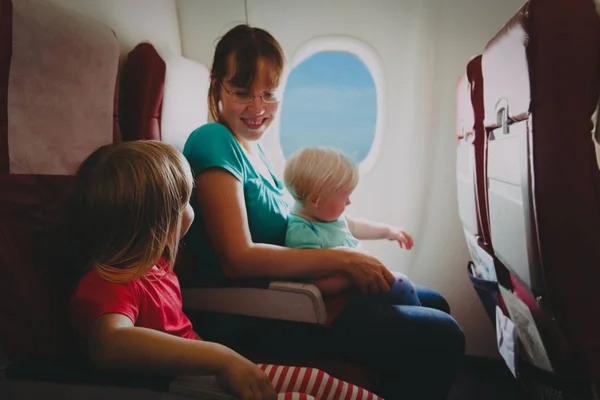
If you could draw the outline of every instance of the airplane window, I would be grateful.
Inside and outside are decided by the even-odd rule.
[[[350,52],[328,50],[314,53],[293,67],[286,80],[281,108],[280,141],[285,158],[304,146],[328,146],[335,147],[343,151],[360,165],[371,152],[375,142],[378,114],[378,96],[376,84],[370,70],[360,57]]]

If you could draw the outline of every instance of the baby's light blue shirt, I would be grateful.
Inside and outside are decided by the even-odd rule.
[[[353,248],[357,248],[360,242],[354,237],[350,231],[345,217],[341,216],[337,221],[329,222],[311,222],[293,213],[289,216],[287,229],[286,233],[285,246],[295,248],[330,248],[342,246]]]

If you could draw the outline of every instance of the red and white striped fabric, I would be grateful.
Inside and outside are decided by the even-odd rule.
[[[281,393],[277,395],[277,400],[316,400],[314,397],[303,393]]]
[[[323,371],[313,368],[274,365],[268,364],[257,364],[265,373],[275,388],[276,392],[280,393],[277,400],[307,399],[330,400],[383,400],[371,392],[357,386],[333,377]]]

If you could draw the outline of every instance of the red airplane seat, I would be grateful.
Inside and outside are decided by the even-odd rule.
[[[538,289],[541,285],[537,268],[528,261],[534,260],[537,244],[533,242],[536,238],[527,230],[528,220],[532,215],[531,197],[528,190],[522,188],[521,179],[528,179],[527,139],[529,100],[529,81],[524,43],[527,34],[524,26],[528,8],[528,3],[508,25],[514,24],[515,26],[505,27],[488,45],[483,55],[482,64],[484,79],[485,125],[489,130],[487,160],[488,194],[490,225],[490,232],[495,254],[509,269],[523,280],[527,286]],[[508,45],[514,41],[514,50]],[[493,46],[496,41],[501,43],[497,46]]]
[[[206,67],[196,62],[156,48],[151,43],[141,43],[130,52],[121,77],[122,87],[132,92],[126,93],[122,89],[121,98],[121,128],[123,137],[129,140],[156,138],[172,144],[181,151],[190,133],[199,126],[208,122],[207,96],[209,85],[209,72]],[[189,293],[204,285],[196,280],[194,256],[189,243],[185,243],[184,237],[175,268],[183,287],[184,308],[189,312],[196,312],[196,307],[201,306],[202,310],[216,311],[205,307],[217,307],[219,313],[218,303],[228,301],[234,304],[239,294],[219,293],[219,288],[215,288],[214,295],[205,296],[200,300],[189,301],[194,296]],[[288,365],[301,365],[320,368],[335,376],[368,389],[373,388],[373,379],[367,371],[357,365],[337,360],[298,360],[287,357],[266,356],[257,352],[244,355],[256,362],[265,363],[276,363]],[[273,315],[262,316],[260,308],[269,309],[268,303],[273,301],[269,293],[261,300],[265,292],[273,292],[270,287],[262,287],[254,289],[246,282],[232,282],[230,289],[235,290],[238,285],[244,290],[255,290],[256,298],[253,302],[254,309],[245,308],[242,313],[247,315],[279,319],[288,319],[287,313],[292,312],[294,307],[284,308],[275,305],[280,311],[281,318]],[[229,307],[225,307],[222,312],[231,312]],[[150,129],[151,134],[143,130]],[[287,303],[275,300],[283,305]],[[296,304],[290,299],[290,304]]]
[[[121,90],[122,99],[120,105],[122,113],[121,122],[124,140],[160,140],[173,145],[181,151],[190,133],[196,128],[208,122],[208,109],[207,96],[209,81],[209,70],[198,62],[179,56],[166,49],[157,49],[152,44],[145,42],[137,45],[129,54],[123,68]]]
[[[467,65],[466,72],[469,89],[471,108],[473,115],[472,140],[472,157],[474,161],[475,188],[479,233],[479,245],[485,249],[490,254],[491,240],[489,226],[489,216],[487,192],[487,162],[486,131],[483,123],[485,114],[483,92],[484,86],[481,66],[482,56],[480,55],[471,60]]]
[[[111,142],[118,133],[115,129],[114,93],[118,67],[119,47],[113,32],[106,28],[72,16],[45,2],[28,0],[16,2],[2,1],[2,26],[0,30],[2,52],[0,150],[0,233],[0,262],[1,278],[0,337],[10,359],[26,355],[60,356],[66,345],[61,312],[65,295],[64,275],[66,240],[62,215],[62,206],[74,174],[80,162],[99,146]],[[73,79],[81,75],[81,71],[87,71],[94,79]]]
[[[474,114],[471,102],[471,94],[470,83],[466,73],[459,78],[457,85],[457,120],[456,133],[457,137],[456,154],[456,169],[458,210],[471,260],[468,264],[467,272],[474,288],[479,297],[490,320],[495,324],[495,310],[498,303],[499,290],[496,283],[482,258],[481,254],[486,252],[477,244],[481,237],[481,233],[476,196],[476,178],[474,144]]]
[[[482,60],[484,86],[485,126],[489,133],[487,166],[490,231],[494,254],[510,271],[515,294],[531,310],[554,371],[544,383],[548,389],[569,395],[567,387],[580,389],[588,377],[600,378],[600,331],[596,321],[600,316],[600,292],[595,288],[600,260],[600,177],[592,137],[592,116],[598,104],[598,83],[600,36],[600,22],[592,0],[530,0],[486,46]],[[574,385],[557,386],[564,377],[573,378]],[[523,362],[522,374],[535,369],[532,363]]]
[[[477,214],[475,180],[475,164],[473,147],[474,137],[474,132],[473,128],[475,123],[471,101],[469,82],[465,73],[459,80],[457,87],[457,168],[457,186],[459,214],[462,224],[465,230],[472,235],[476,236],[480,235],[479,219]]]
[[[474,161],[475,187],[479,232],[477,239],[477,245],[485,252],[481,255],[493,257],[493,269],[498,283],[508,288],[512,288],[512,283],[509,271],[495,256],[490,232],[488,186],[488,135],[484,122],[485,116],[484,93],[484,85],[482,69],[482,56],[480,55],[471,60],[467,65],[466,74],[469,83],[470,99],[474,118],[472,146],[472,152]],[[500,301],[501,307],[504,302]]]
[[[456,129],[457,139],[457,187],[459,207],[459,214],[464,227],[469,233],[477,238],[479,245],[489,253],[491,240],[489,230],[489,219],[487,206],[486,177],[486,150],[485,143],[486,133],[484,125],[483,80],[481,69],[481,56],[476,56],[467,65],[466,72],[459,80],[457,86],[457,125]]]
[[[498,282],[499,278],[508,279],[507,273],[501,274],[502,270],[498,271],[502,266],[494,259],[489,236],[489,229],[487,205],[485,154],[485,130],[483,124],[484,113],[483,100],[483,80],[481,72],[481,56],[476,56],[468,63],[465,74],[460,78],[457,87],[457,186],[459,213],[471,259],[468,265],[467,272],[475,290],[482,302],[485,310],[493,325],[496,326],[496,307],[502,305]]]
[[[161,140],[160,123],[160,117],[164,88],[164,82],[166,66],[164,60],[155,56],[156,51],[150,43],[141,43],[136,46],[135,51],[130,52],[122,68],[121,75],[121,97],[120,106],[121,116],[120,121],[123,141],[138,140]]]
[[[490,235],[489,230],[489,220],[487,206],[487,194],[485,190],[486,174],[485,161],[485,129],[483,123],[484,115],[483,92],[483,79],[481,69],[481,55],[473,58],[467,65],[466,72],[459,80],[457,87],[457,125],[456,129],[458,139],[457,146],[457,184],[459,203],[459,214],[464,227],[468,232],[477,237],[480,244],[489,252]]]

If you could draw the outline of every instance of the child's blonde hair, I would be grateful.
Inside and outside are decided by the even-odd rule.
[[[293,154],[287,161],[284,172],[284,182],[293,197],[303,205],[309,195],[314,194],[321,196],[325,196],[341,190],[352,190],[357,186],[359,178],[358,169],[351,159],[336,149],[324,147],[307,147]]]
[[[81,245],[79,249],[73,249],[82,253],[82,262],[89,268],[96,268],[101,276],[110,281],[121,283],[129,281],[145,274],[164,257],[167,263],[158,267],[167,273],[172,269],[178,247],[183,213],[190,198],[193,182],[190,166],[184,156],[172,146],[158,141],[133,141],[106,145],[99,148],[88,157],[79,168],[76,177],[72,201],[72,221],[77,242]]]

